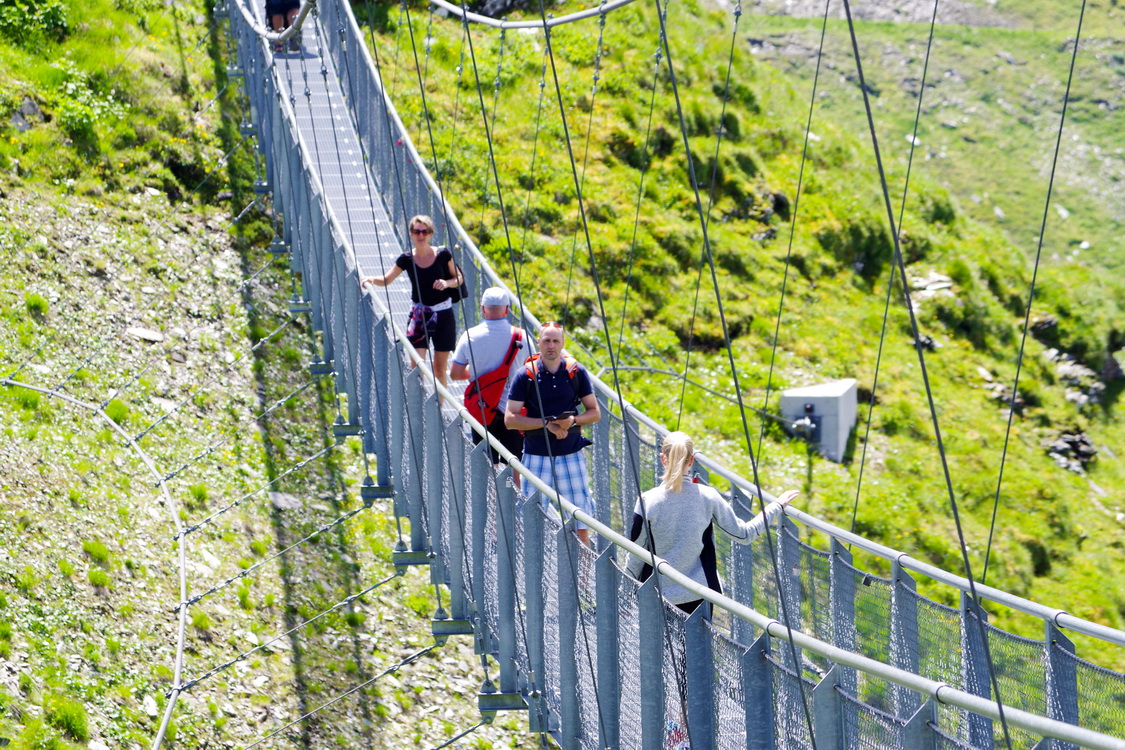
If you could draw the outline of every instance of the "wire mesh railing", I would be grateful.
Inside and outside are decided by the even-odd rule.
[[[314,327],[322,333],[321,365],[334,371],[347,407],[339,429],[360,431],[375,460],[377,490],[390,493],[409,533],[398,548],[400,562],[432,565],[433,581],[456,593],[481,651],[497,659],[500,679],[480,696],[481,709],[528,707],[534,731],[548,731],[565,747],[748,747],[767,736],[786,748],[833,747],[992,747],[997,706],[981,667],[981,643],[967,623],[986,614],[963,594],[960,608],[940,604],[916,593],[910,570],[964,591],[962,580],[794,510],[771,533],[782,576],[776,577],[765,536],[748,546],[724,546],[720,563],[729,596],[698,592],[716,607],[713,619],[663,609],[653,579],[641,585],[619,571],[612,558],[622,549],[645,556],[624,537],[638,492],[654,485],[662,427],[595,381],[604,418],[595,428],[591,458],[598,511],[591,519],[562,499],[563,518],[530,502],[511,484],[511,470],[522,475],[523,488],[556,496],[515,462],[497,475],[483,446],[473,447],[466,431],[483,429],[454,405],[456,395],[437,385],[396,324],[397,301],[361,291],[359,279],[399,253],[400,229],[411,214],[428,213],[438,221],[438,241],[453,246],[471,290],[502,283],[443,200],[384,91],[348,4],[324,0],[307,22],[319,27],[321,74],[295,85],[312,86],[338,78],[347,92],[344,128],[352,128],[377,194],[366,196],[372,223],[359,235],[343,223],[339,190],[326,188],[319,173],[327,154],[314,155],[315,123],[297,116],[292,104],[300,95],[271,63],[269,45],[234,11],[230,17],[259,127],[271,186]],[[989,626],[1005,713],[1020,745],[1046,737],[1095,747],[1124,748],[1123,676],[1076,658],[1059,625],[1122,646],[1125,634],[980,586],[985,599],[1044,619],[1045,641],[1030,641]],[[704,474],[730,483],[736,509],[743,515],[759,491],[740,477],[704,456]],[[891,577],[876,577],[853,565],[846,543],[893,561]],[[779,646],[782,599],[788,603],[797,659]],[[597,532],[596,549],[580,548],[569,527],[576,517]],[[806,544],[795,523],[828,537],[827,551]],[[462,326],[476,323],[477,308],[470,300],[457,311]],[[812,735],[800,709],[804,692],[812,696]],[[519,322],[532,329],[538,321],[525,308]]]

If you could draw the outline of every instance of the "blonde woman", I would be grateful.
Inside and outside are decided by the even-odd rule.
[[[672,432],[665,437],[660,456],[664,471],[661,485],[644,493],[636,505],[630,537],[634,542],[650,550],[696,582],[721,593],[721,583],[717,574],[714,529],[719,528],[738,543],[748,544],[764,531],[768,522],[777,516],[797,495],[798,491],[787,491],[766,507],[764,515],[760,513],[748,522],[740,520],[729,503],[713,488],[692,482],[689,474],[695,455],[692,439],[683,432]],[[690,615],[703,600],[695,594],[663,576],[660,581],[662,595],[668,601]],[[627,556],[626,566],[630,574],[644,582],[651,574],[651,567],[635,556]]]
[[[462,281],[450,250],[444,246],[432,247],[431,242],[435,229],[433,220],[427,215],[416,215],[409,220],[408,227],[413,247],[411,251],[402,253],[396,260],[394,265],[385,275],[364,277],[361,282],[362,289],[371,283],[382,287],[392,283],[404,270],[410,279],[412,305],[406,333],[409,340],[421,358],[426,360],[430,344],[433,344],[433,371],[442,385],[447,384],[447,367],[449,356],[456,344],[456,324],[450,290],[460,285]]]

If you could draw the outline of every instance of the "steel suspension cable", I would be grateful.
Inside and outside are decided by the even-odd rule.
[[[744,437],[751,462],[754,483],[763,519],[766,509],[758,468],[758,458],[752,442],[746,413],[742,406],[742,391],[733,352],[733,345],[726,322],[724,308],[700,194],[681,101],[666,28],[667,20],[660,0],[654,0],[661,30],[661,35],[667,58],[671,86],[676,104],[677,112],[698,218],[703,234],[703,244],[709,268],[736,396],[739,402],[739,410]],[[801,667],[793,637],[790,612],[785,600],[778,560],[772,537],[768,530],[765,534],[780,603],[780,611],[786,631],[790,655],[795,669],[800,672]],[[803,682],[799,680],[802,709],[814,750],[816,746],[811,713]]]
[[[489,161],[495,183],[498,187],[497,195],[509,256],[509,260],[515,273],[515,261],[508,220],[504,206],[502,185],[499,176],[491,129],[487,117],[482,117],[482,124],[484,128],[489,155]],[[485,113],[483,94],[471,33],[468,29],[468,22],[463,14],[462,19],[465,28],[481,112]],[[590,670],[598,716],[599,726],[604,736],[604,715],[597,687],[597,679],[591,663]],[[570,571],[575,580],[579,580],[579,566],[574,556],[574,551],[571,544],[564,544]],[[555,459],[548,440],[547,447],[553,482],[553,486],[559,486],[555,463]],[[580,619],[583,640],[588,661],[591,659],[591,651],[585,622]],[[521,311],[526,310],[519,285],[518,275],[513,274],[517,287],[517,298]],[[538,378],[533,378],[531,384],[541,405],[542,399],[539,389]],[[566,516],[559,501],[556,510],[565,523]],[[547,40],[547,57],[552,58],[550,47],[549,33],[545,33]],[[509,551],[510,559],[515,559],[514,555]]]
[[[252,648],[242,652],[227,661],[217,665],[199,676],[185,682],[180,688],[181,692],[186,692],[199,683],[231,667],[258,652],[267,649],[274,643],[318,621],[329,614],[351,604],[385,584],[403,575],[397,571],[390,576],[356,593],[346,597],[330,607],[321,611],[283,632],[256,645]]]
[[[596,106],[606,17],[604,9],[607,0],[601,0],[599,18],[599,33],[595,50],[594,70],[589,113],[584,148],[580,181],[580,190],[584,187]],[[580,226],[575,228],[572,237],[571,254],[568,266],[568,272],[566,292],[562,317],[564,325],[568,325],[570,320],[570,297],[575,266],[574,262]]]
[[[624,299],[617,341],[617,348],[620,353],[625,328],[637,240],[645,180],[650,164],[651,127],[653,118],[656,94],[659,86],[659,73],[663,56],[662,46],[658,44],[654,59],[653,73],[649,109],[647,113],[644,145],[642,152],[640,174],[638,181],[637,194],[635,202],[634,219],[631,236],[628,265],[625,284]],[[677,419],[677,430],[679,424]]]
[[[377,675],[359,684],[312,710],[305,713],[291,722],[246,746],[245,750],[248,750],[277,735],[289,728],[328,708],[347,697],[367,687],[386,675],[395,673],[402,668],[412,663],[426,654],[438,647],[435,643],[408,656]]]
[[[849,0],[843,0],[863,99],[880,181],[883,199],[894,244],[895,259],[899,267],[906,307],[909,313],[914,342],[918,357],[950,505],[955,523],[965,572],[974,604],[979,601],[952,481],[920,337],[920,333],[907,281],[905,266],[880,151],[867,87],[865,81],[855,28]],[[1006,745],[1011,750],[1012,744],[999,687],[994,667],[985,624],[981,616],[974,616],[978,627],[983,650],[986,658],[990,682],[995,695]]]
[[[737,2],[732,12],[734,19],[723,90],[723,97],[709,186],[705,230],[709,228],[714,201],[714,196],[720,167],[719,156],[725,128],[725,116],[729,98],[730,82],[732,71],[740,18],[742,14],[741,2]],[[684,376],[677,410],[676,429],[680,427],[688,382],[695,326],[700,296],[702,275],[705,262],[704,254],[701,252],[695,288],[692,313],[689,325],[689,335],[684,367]]]
[[[897,269],[896,265],[892,263],[885,297],[882,323],[864,436],[851,520],[850,529],[854,533],[856,524],[868,446],[882,357],[887,331],[890,306]],[[932,15],[917,103],[901,203],[899,208],[898,223],[900,242],[906,204],[908,199],[913,160],[918,142],[918,133],[930,59],[933,43],[939,0],[935,0]]]
[[[1014,416],[1016,411],[1016,402],[1025,349],[1030,323],[1030,318],[1051,200],[1072,84],[1086,6],[1086,0],[1082,0],[1061,112],[1052,161],[1049,182],[1042,217],[1031,284],[1029,290],[1019,352],[1009,405],[1009,411],[990,524],[985,556],[981,578],[982,583],[986,582],[1005,466]]]
[[[503,190],[496,165],[492,136],[492,128],[495,118],[490,123],[486,106],[471,33],[468,24],[462,16],[463,43],[467,43],[477,96],[488,147],[493,179],[497,187],[497,200],[499,205],[510,257],[514,265],[508,221],[503,196]],[[516,617],[526,653],[530,654],[524,608],[520,603],[521,595],[517,587],[513,592]],[[516,531],[508,532],[505,514],[497,513],[497,518],[509,560],[516,560],[517,556],[511,546],[511,540]],[[472,337],[467,337],[471,367],[474,373],[481,372],[476,363]],[[528,669],[531,692],[537,692],[539,688],[534,670]],[[531,344],[530,332],[522,325],[527,319],[521,314],[521,327],[529,352]],[[499,496],[499,473],[494,465],[490,478]],[[578,572],[573,559],[570,545],[565,545],[567,550],[572,572],[577,580]],[[540,727],[546,725],[546,717],[542,714],[543,702],[536,702]],[[527,309],[517,292],[517,300],[522,314]],[[497,86],[494,106],[498,101],[499,90]],[[437,183],[440,191],[443,187],[440,177]],[[534,380],[534,386],[538,394],[538,382]],[[599,702],[598,710],[600,721],[601,711]],[[433,148],[433,139],[431,131],[431,148]],[[444,208],[446,204],[443,197],[442,202]]]
[[[227,505],[177,533],[174,539],[184,537],[211,523],[216,519],[264,490],[269,488],[285,477],[299,470],[328,453],[335,448],[337,444],[330,444],[310,456],[297,462],[277,476],[260,486]]]
[[[177,468],[163,477],[163,481],[169,481],[200,460],[225,445],[247,425],[257,423],[269,416],[282,406],[314,384],[317,380],[313,378],[276,401],[257,415],[232,429],[228,430],[224,436],[208,445],[205,449],[190,458]]]
[[[532,144],[532,151],[529,169],[528,185],[522,224],[521,251],[525,258],[528,253],[528,237],[531,224],[531,203],[532,197],[535,193],[536,169],[544,100],[546,65],[546,53],[544,50],[539,85],[538,83],[539,92],[536,110],[535,127]],[[518,277],[518,271],[514,277]]]
[[[771,349],[771,357],[762,409],[767,412],[771,392],[781,325],[785,302],[799,207],[800,196],[808,153],[808,145],[810,140],[812,119],[815,106],[815,100],[821,67],[829,8],[831,0],[825,0],[825,5],[815,72],[804,136],[796,196],[790,222],[790,230],[787,251]],[[765,433],[765,422],[760,425],[757,451],[760,459]]]
[[[575,187],[580,219],[588,255],[591,277],[595,288],[609,360],[619,407],[623,416],[626,412],[625,403],[617,370],[612,337],[607,316],[585,210],[582,185],[578,172],[568,125],[565,108],[551,41],[551,30],[548,25],[544,2],[539,0],[540,17],[543,23],[545,43],[552,73],[558,111],[562,125],[572,179]],[[639,476],[633,461],[627,461],[642,514],[645,519],[649,518]],[[674,665],[681,704],[686,704],[686,679],[680,679],[687,666],[674,659]],[[670,653],[675,653],[668,624],[669,616],[665,607],[661,605],[662,629],[666,647]],[[654,570],[655,577],[654,586],[658,597],[662,597],[662,588],[659,570]],[[628,455],[634,455],[630,442],[630,432],[627,427],[623,431]],[[648,533],[649,552],[655,556],[655,543],[653,535]],[[661,38],[667,48],[667,42],[662,21],[661,26]],[[595,695],[599,701],[599,722],[602,718],[600,702],[595,682]],[[690,726],[685,712],[685,725],[690,733]],[[587,641],[587,659],[590,652]],[[583,622],[583,633],[585,638],[585,626]],[[668,61],[671,70],[671,60],[669,56]]]
[[[297,318],[290,317],[280,325],[261,338],[247,350],[239,355],[225,367],[217,372],[213,372],[209,378],[197,387],[190,389],[186,396],[163,415],[143,429],[133,439],[138,441],[175,414],[202,389],[213,383],[219,377],[227,373],[247,356],[253,354],[263,345],[287,329]]]

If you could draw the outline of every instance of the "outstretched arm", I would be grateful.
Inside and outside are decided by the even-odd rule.
[[[361,281],[361,289],[365,289],[370,284],[374,284],[378,286],[385,287],[396,279],[402,273],[402,268],[395,264],[391,270],[382,276],[371,276],[363,277]]]
[[[713,510],[713,521],[737,543],[748,544],[758,537],[766,528],[768,522],[780,514],[783,510],[800,493],[794,489],[783,493],[773,502],[768,505],[763,513],[758,514],[748,522],[744,522],[736,516],[730,504],[716,494],[717,498],[714,503]]]

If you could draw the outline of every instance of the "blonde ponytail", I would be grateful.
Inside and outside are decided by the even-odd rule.
[[[677,431],[667,434],[662,443],[661,454],[664,459],[665,468],[662,478],[662,485],[666,491],[681,492],[684,477],[694,460],[694,446],[690,437],[685,433]]]

